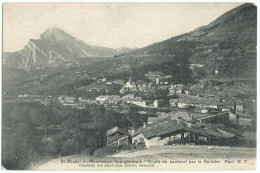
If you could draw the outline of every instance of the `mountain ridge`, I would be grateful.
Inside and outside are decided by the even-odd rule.
[[[220,68],[222,62],[227,60],[238,61],[242,61],[251,56],[249,66],[254,67],[256,58],[256,51],[257,17],[257,7],[251,3],[246,3],[225,13],[217,18],[217,19],[211,22],[206,26],[200,27],[190,32],[179,35],[166,40],[149,45],[143,48],[131,51],[124,54],[121,56],[148,56],[152,55],[169,56],[175,56],[175,52],[182,51],[191,51],[192,55],[190,59],[190,64],[195,64],[197,63],[206,65],[205,73],[210,74],[214,74],[214,71]],[[251,69],[241,69],[244,72],[248,70],[252,73],[256,73],[256,68]],[[237,71],[242,66],[233,66]],[[223,70],[221,73],[225,73]]]
[[[103,57],[112,57],[125,51],[129,51],[131,49],[117,50],[110,48],[98,46],[91,46],[86,44],[82,41],[68,34],[62,30],[58,28],[48,28],[45,32],[40,35],[40,39],[30,39],[23,49],[15,52],[5,52],[3,56],[3,63],[8,66],[15,69],[23,69],[27,71],[49,67],[56,67],[66,62],[73,62],[78,59],[82,58]]]
[[[148,71],[161,71],[167,75],[172,75],[175,83],[180,83],[184,81],[178,79],[194,79],[190,82],[197,82],[203,79],[220,79],[224,77],[231,78],[246,78],[255,79],[256,75],[256,37],[257,7],[251,4],[244,4],[220,16],[215,20],[208,24],[212,27],[203,27],[184,34],[173,37],[161,42],[154,43],[146,47],[126,52],[115,57],[105,58],[100,61],[93,60],[91,63],[86,63],[78,62],[78,66],[74,66],[66,70],[70,76],[70,78],[58,73],[55,75],[46,76],[42,81],[35,80],[18,87],[28,91],[38,91],[48,85],[50,91],[54,90],[53,86],[49,85],[48,81],[57,81],[62,78],[65,82],[61,81],[60,85],[66,85],[67,82],[75,83],[78,79],[85,80],[81,77],[87,76],[96,78],[105,77],[112,80],[117,79],[127,80],[131,74],[131,76],[143,77]],[[189,76],[185,75],[189,72]]]

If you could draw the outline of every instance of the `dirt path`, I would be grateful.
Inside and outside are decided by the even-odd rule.
[[[121,152],[110,157],[124,157],[128,158],[135,157],[154,157],[152,158],[161,157],[171,159],[182,158],[191,159],[195,159],[216,158],[220,159],[243,158],[255,158],[256,156],[256,149],[252,148],[233,147],[213,146],[163,146],[159,147],[152,147],[148,149],[143,150],[131,151]]]
[[[125,161],[136,161],[140,160],[144,163],[150,164],[149,160],[150,161],[163,160],[168,160],[169,165],[173,170],[181,168],[176,164],[171,164],[170,161],[179,161],[188,162],[191,160],[202,160],[202,162],[207,161],[221,160],[222,161],[235,159],[236,160],[240,159],[242,160],[246,159],[251,160],[251,164],[255,162],[256,154],[256,148],[229,147],[211,146],[201,146],[182,145],[178,146],[168,146],[152,147],[148,149],[125,151],[123,151],[117,154],[116,154],[101,158],[98,158],[81,155],[76,155],[64,157],[52,160],[48,162],[37,167],[36,170],[97,170],[97,165],[93,166],[93,160],[95,165],[99,163],[105,164],[107,163],[108,167],[101,167],[98,169],[107,170],[118,170],[121,168],[114,165],[119,162],[125,163]],[[214,162],[213,165],[209,164],[203,165],[199,164],[198,170],[208,170],[216,164]],[[249,165],[245,165],[237,164],[239,165],[234,165],[234,169],[245,169]],[[222,164],[218,165],[218,169],[225,170],[227,165]],[[151,169],[155,168],[159,170],[165,169],[165,167],[160,167],[160,163],[158,167],[148,167]],[[138,167],[142,170],[147,170],[146,167]],[[129,170],[129,167],[121,167],[122,169]],[[192,170],[192,167],[187,167],[187,170],[190,169]],[[65,163],[61,161],[64,159]],[[109,165],[113,165],[114,166],[109,167]]]

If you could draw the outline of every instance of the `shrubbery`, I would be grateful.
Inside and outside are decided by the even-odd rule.
[[[126,128],[140,123],[137,117],[129,119],[132,113],[124,116],[118,113],[112,111],[108,111],[101,106],[97,105],[87,105],[85,110],[78,110],[73,108],[60,106],[59,104],[53,103],[48,106],[44,106],[38,103],[4,103],[3,106],[2,120],[3,124],[2,133],[2,160],[3,166],[7,169],[26,169],[30,165],[45,157],[51,158],[75,154],[93,154],[95,150],[106,146],[106,138],[105,134],[107,130],[115,126],[120,126]],[[108,154],[115,151],[113,148],[108,148],[108,152],[104,149]],[[54,127],[61,127],[57,131]]]

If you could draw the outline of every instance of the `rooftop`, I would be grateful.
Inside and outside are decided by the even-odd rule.
[[[114,134],[118,132],[121,134],[127,134],[124,130],[116,126],[117,127],[110,128],[112,129],[107,130],[106,135],[109,136]]]
[[[179,112],[174,115],[175,116],[162,117],[164,118],[158,117],[150,117],[148,118],[148,122],[152,122],[145,127],[141,127],[131,136],[135,136],[141,133],[148,139],[157,136],[162,136],[171,133],[179,133],[180,130],[188,131],[197,133],[203,136],[207,137],[212,136],[210,137],[221,138],[231,138],[235,136],[241,136],[241,132],[237,130],[232,128],[228,128],[221,124],[214,125],[210,125],[201,123],[190,124],[192,125],[188,127],[186,122],[177,123],[177,122],[176,118],[180,116],[184,119],[186,119],[190,120],[189,114],[186,112]]]

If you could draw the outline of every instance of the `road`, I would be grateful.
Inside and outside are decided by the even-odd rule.
[[[73,171],[82,170],[129,170],[133,169],[142,170],[210,170],[232,170],[255,169],[256,161],[256,149],[254,148],[231,147],[217,146],[206,146],[184,145],[180,145],[178,146],[168,146],[152,147],[148,149],[125,151],[116,154],[101,158],[97,158],[89,156],[79,155],[68,156],[52,160],[44,164],[37,165],[35,170],[75,170]],[[244,163],[237,163],[239,159]],[[163,164],[162,164],[164,160],[168,162]],[[99,167],[98,164],[104,165]],[[201,164],[198,164],[200,160]]]
[[[154,158],[177,159],[181,158],[192,159],[234,159],[243,157],[244,158],[255,158],[256,156],[256,149],[254,148],[233,147],[221,146],[208,146],[188,145],[180,145],[176,146],[170,146],[152,147],[148,149],[135,151],[124,151],[119,153],[112,156],[110,157],[125,157],[129,158],[134,157],[139,157],[146,158],[144,157]]]

